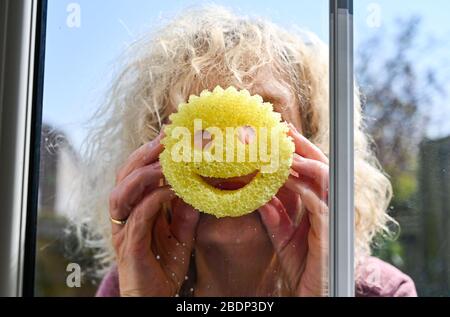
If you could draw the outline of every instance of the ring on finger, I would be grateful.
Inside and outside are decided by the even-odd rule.
[[[127,219],[121,220],[115,219],[111,217],[110,218],[111,222],[115,224],[121,225],[125,225],[127,223]]]

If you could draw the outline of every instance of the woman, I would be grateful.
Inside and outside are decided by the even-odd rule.
[[[239,17],[220,7],[208,7],[185,12],[147,39],[138,40],[130,49],[131,53],[111,90],[104,107],[96,114],[99,120],[89,139],[87,174],[83,179],[84,217],[79,217],[88,228],[90,246],[98,248],[98,262],[108,271],[97,291],[99,296],[327,296],[328,222],[328,208],[327,204],[329,127],[328,106],[328,79],[326,47],[310,34],[292,34],[266,21]],[[243,217],[218,219],[199,213],[176,196],[164,182],[158,156],[162,149],[160,129],[181,102],[205,89],[213,89],[216,85],[244,88],[270,102],[290,125],[290,134],[296,146],[292,168],[299,177],[291,176],[273,199],[256,211]],[[363,131],[359,97],[355,95],[355,238],[357,296],[416,296],[415,288],[411,279],[390,265],[370,256],[370,245],[375,235],[386,231],[386,224],[390,219],[386,212],[391,196],[391,186],[369,148],[368,137]],[[173,207],[168,211],[161,207],[169,203]]]

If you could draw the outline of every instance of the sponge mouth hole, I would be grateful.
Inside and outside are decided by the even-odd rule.
[[[243,188],[253,181],[253,179],[259,174],[259,170],[254,172],[246,175],[228,178],[219,178],[207,177],[199,175],[204,182],[210,186],[223,191],[235,191]]]

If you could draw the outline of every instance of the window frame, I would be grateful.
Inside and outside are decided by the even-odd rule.
[[[0,258],[2,262],[0,268],[0,296],[31,296],[34,285],[34,272],[36,232],[37,200],[39,168],[39,156],[43,83],[44,48],[47,0],[6,0],[1,2],[0,25],[0,154],[2,160],[0,167],[0,201],[2,201],[2,220],[0,224]]]
[[[6,0],[1,3],[0,24],[0,92],[0,156],[2,160],[0,167],[0,200],[3,206],[2,221],[0,225],[0,258],[2,262],[0,268],[0,296],[34,296],[34,281],[39,165],[44,62],[45,56],[45,39],[47,0]],[[329,206],[330,223],[329,230],[329,295],[340,297],[354,296],[354,257],[353,126],[353,0],[329,0],[330,26],[330,171]]]
[[[330,0],[330,128],[330,173],[329,206],[329,288],[331,297],[350,297],[355,296],[354,257],[354,116],[354,80],[353,57],[353,0]]]

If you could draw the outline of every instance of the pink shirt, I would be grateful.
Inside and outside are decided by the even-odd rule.
[[[393,266],[375,257],[369,257],[360,268],[360,277],[356,287],[356,297],[416,297],[417,293],[414,283],[411,278]],[[120,296],[118,273],[116,268],[112,268],[104,277],[97,291],[96,297],[116,297]]]

